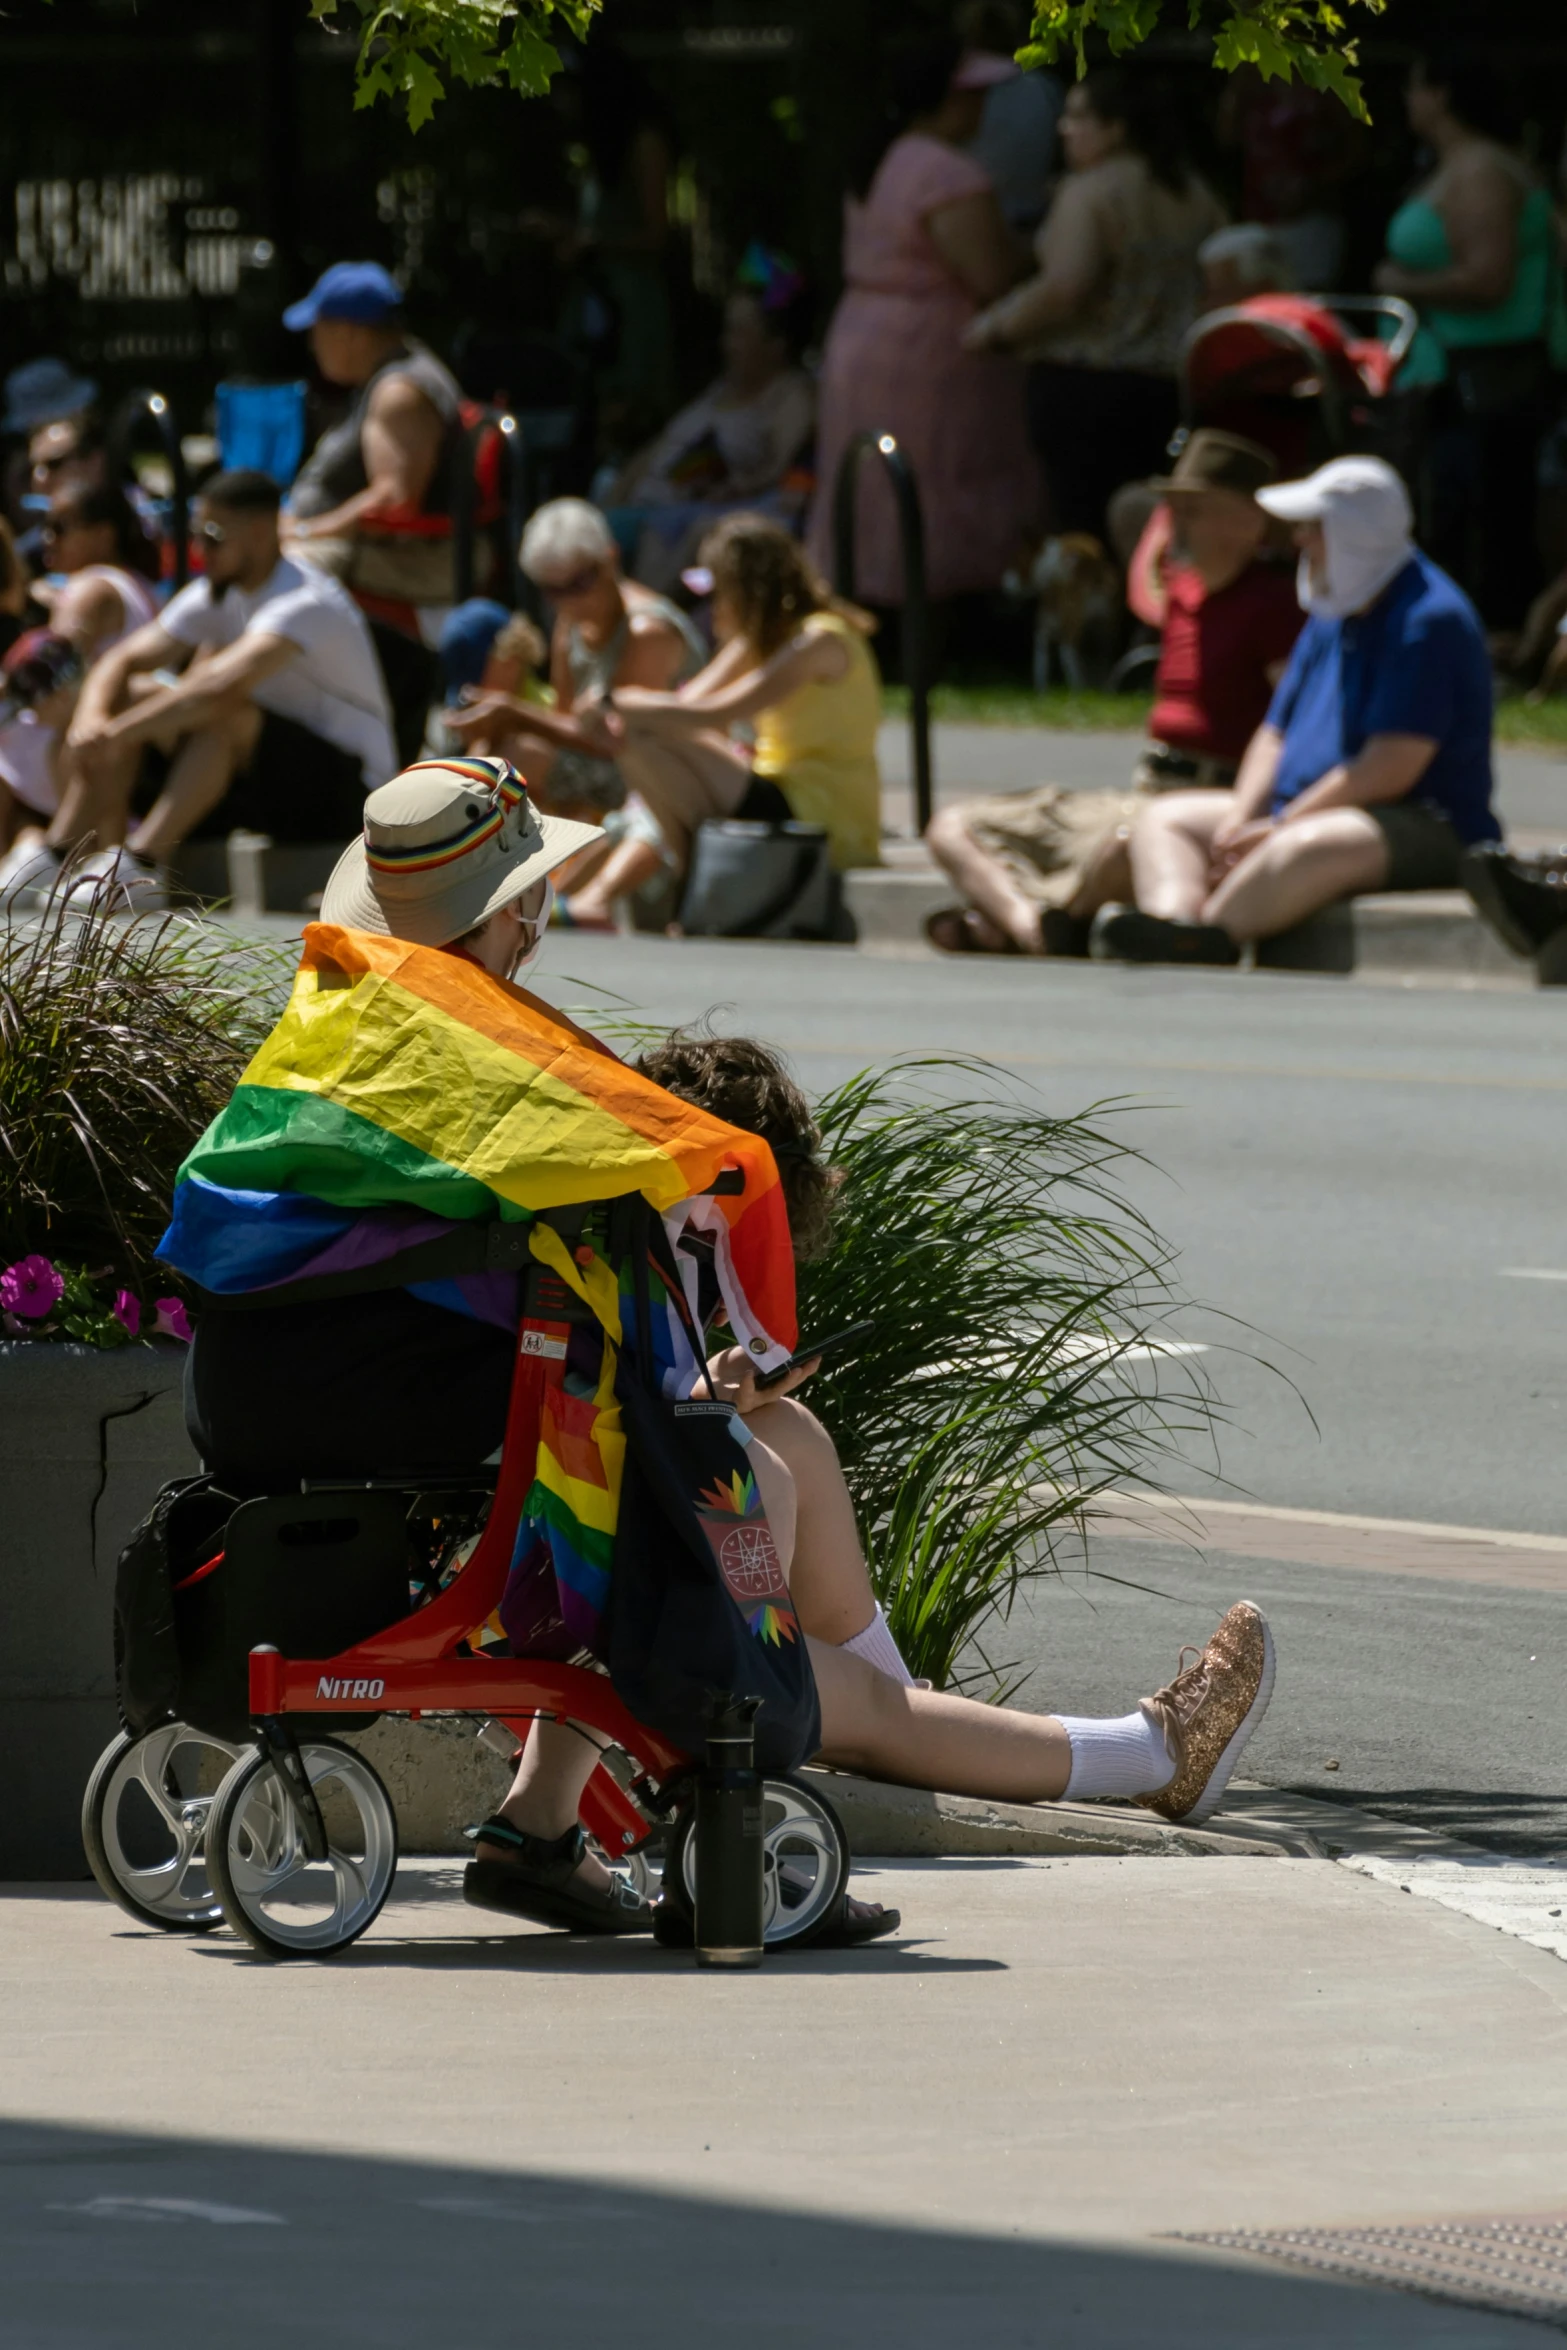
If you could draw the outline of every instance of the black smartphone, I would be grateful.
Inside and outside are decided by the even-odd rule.
[[[866,1320],[817,1339],[801,1341],[785,1363],[770,1372],[758,1375],[755,1382],[758,1389],[766,1389],[778,1384],[790,1371],[814,1362],[857,1349],[876,1326],[874,1322]]]

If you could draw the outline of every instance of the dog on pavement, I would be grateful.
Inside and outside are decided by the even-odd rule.
[[[1052,535],[1006,577],[1008,592],[1035,603],[1033,687],[1042,692],[1058,679],[1073,691],[1107,689],[1119,650],[1125,622],[1120,572],[1100,541],[1087,532]]]

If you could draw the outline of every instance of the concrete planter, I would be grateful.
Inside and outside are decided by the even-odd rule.
[[[197,1468],[183,1425],[180,1390],[186,1349],[168,1340],[108,1351],[72,1344],[0,1341],[0,1786],[0,1880],[82,1879],[88,1874],[79,1836],[79,1804],[91,1767],[117,1727],[112,1666],[112,1607],[115,1566],[122,1544],[163,1483]]]

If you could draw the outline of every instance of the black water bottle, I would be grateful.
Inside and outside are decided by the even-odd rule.
[[[762,1701],[725,1697],[715,1702],[708,1736],[706,1764],[699,1777],[696,1800],[695,1954],[698,1966],[741,1968],[760,1966],[763,1955],[763,1786],[754,1758],[754,1718]]]

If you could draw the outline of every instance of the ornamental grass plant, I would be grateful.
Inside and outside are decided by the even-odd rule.
[[[275,1019],[293,964],[290,949],[237,940],[232,933],[181,915],[116,917],[99,906],[68,910],[58,898],[41,917],[0,920],[0,1266],[37,1258],[59,1266],[69,1311],[71,1284],[81,1279],[104,1286],[103,1332],[85,1327],[62,1333],[113,1343],[107,1294],[171,1278],[154,1270],[153,1251],[167,1223],[174,1173],[193,1142],[230,1093],[242,1067]]]
[[[942,1687],[1004,1695],[1009,1668],[992,1651],[1023,1582],[1056,1569],[1061,1542],[1080,1543],[1095,1499],[1111,1490],[1150,1490],[1194,1442],[1211,1450],[1223,1412],[1204,1373],[1173,1332],[1173,1316],[1193,1310],[1175,1282],[1172,1251],[1127,1193],[1126,1180],[1143,1159],[1115,1130],[1123,1110],[1111,1103],[1079,1116],[1051,1116],[1001,1072],[976,1059],[926,1057],[855,1077],[815,1105],[827,1155],[843,1174],[832,1250],[800,1271],[800,1328],[822,1334],[867,1319],[876,1327],[864,1350],[817,1375],[807,1397],[834,1435],[852,1493],[877,1594],[910,1670]]]

